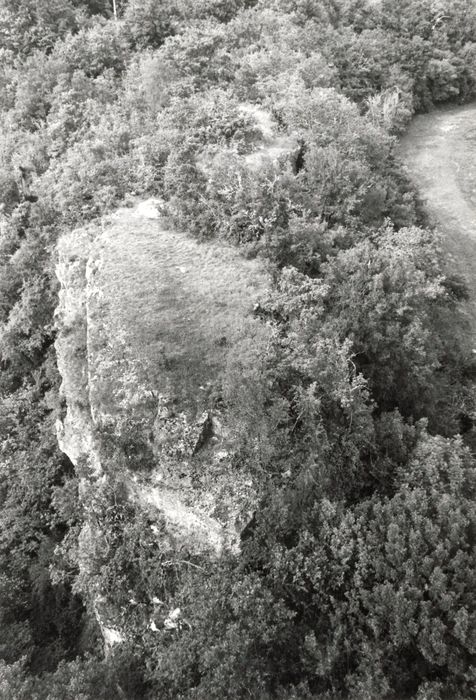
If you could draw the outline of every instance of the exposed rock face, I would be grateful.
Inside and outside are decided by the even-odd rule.
[[[56,314],[58,366],[62,377],[61,396],[66,410],[57,425],[58,443],[76,467],[86,514],[91,492],[100,491],[112,476],[119,472],[126,495],[160,523],[165,522],[168,545],[195,554],[218,555],[225,549],[238,551],[240,531],[253,513],[258,495],[251,475],[233,467],[233,434],[217,394],[231,348],[239,347],[240,341],[256,333],[266,339],[266,329],[253,317],[252,310],[269,280],[259,263],[243,260],[232,247],[199,244],[181,234],[164,229],[158,204],[149,200],[132,209],[123,209],[101,224],[63,235],[58,246],[57,275],[61,286]],[[91,606],[103,634],[105,652],[124,640],[120,619],[100,588],[86,583]],[[81,580],[89,582],[94,574],[95,543],[101,540],[94,513],[87,517],[78,541],[78,561]],[[150,525],[159,538],[165,536],[161,527]]]
[[[56,324],[59,331],[56,343],[58,368],[62,377],[62,385],[61,392],[67,406],[66,414],[62,422],[58,420],[57,435],[60,449],[66,453],[76,467],[81,470],[81,476],[86,475],[85,466],[89,467],[95,476],[101,475],[101,467],[97,446],[94,439],[91,411],[88,354],[88,341],[86,267],[93,237],[93,231],[87,229],[75,232],[60,240],[58,250],[57,276],[60,282],[60,302],[56,312]]]
[[[59,445],[77,467],[80,478],[91,481],[121,468],[131,497],[164,517],[171,536],[189,551],[219,553],[226,547],[237,547],[239,531],[253,509],[256,495],[251,475],[232,469],[232,441],[225,417],[216,407],[217,380],[226,364],[229,351],[259,323],[250,314],[268,279],[258,262],[242,260],[231,247],[199,244],[179,233],[164,230],[155,202],[146,202],[133,209],[120,210],[100,227],[92,227],[65,235],[59,242],[57,272],[61,285],[59,305],[56,316],[58,335],[56,346],[66,412],[58,427]]]

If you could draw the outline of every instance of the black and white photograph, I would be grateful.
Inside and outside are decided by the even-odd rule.
[[[0,700],[476,700],[476,0],[0,0]]]

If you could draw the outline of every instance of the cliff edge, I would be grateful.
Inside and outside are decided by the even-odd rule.
[[[57,332],[56,348],[61,376],[64,413],[57,426],[59,445],[76,466],[80,479],[89,482],[121,473],[132,497],[164,517],[170,534],[193,551],[221,552],[224,547],[236,548],[240,531],[253,509],[257,494],[251,476],[233,467],[233,439],[220,398],[220,382],[232,349],[254,334],[265,340],[266,329],[253,316],[253,308],[269,282],[262,264],[241,258],[233,247],[198,242],[165,227],[155,203],[151,201],[120,210],[101,223],[63,236],[58,245],[57,275],[61,286],[56,316]]]

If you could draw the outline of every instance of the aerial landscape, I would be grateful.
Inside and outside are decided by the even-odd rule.
[[[0,700],[472,700],[476,695],[476,0],[0,0]]]

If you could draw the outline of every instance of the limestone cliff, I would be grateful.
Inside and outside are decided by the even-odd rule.
[[[61,396],[64,411],[57,427],[59,445],[75,465],[86,515],[78,550],[80,574],[107,647],[122,639],[121,626],[111,601],[93,584],[95,543],[100,542],[102,534],[88,500],[119,475],[122,491],[153,520],[165,526],[169,546],[199,555],[215,556],[226,550],[239,551],[240,533],[252,517],[259,497],[259,486],[250,470],[239,461],[240,438],[260,454],[261,446],[259,420],[253,437],[247,434],[251,423],[240,425],[231,406],[234,394],[253,425],[256,414],[241,386],[253,386],[269,339],[270,329],[252,314],[269,281],[262,263],[241,258],[236,249],[221,243],[199,243],[184,234],[168,229],[159,202],[151,200],[121,210],[100,222],[62,236],[58,245],[57,274],[60,284],[59,303],[56,313],[58,366],[62,377]],[[255,118],[262,137],[255,151],[244,159],[251,171],[296,150],[296,140],[279,135],[277,126],[265,111],[244,105],[245,111]]]
[[[86,268],[94,232],[86,229],[75,232],[60,240],[58,250],[57,276],[60,283],[60,301],[55,315],[58,332],[56,343],[57,361],[62,380],[61,394],[67,407],[63,420],[57,422],[57,435],[60,449],[65,452],[78,469],[88,465],[97,477],[102,472],[96,444],[93,435],[93,426],[91,413],[87,340],[88,334]]]
[[[250,474],[233,469],[233,440],[218,398],[219,379],[231,350],[247,335],[265,332],[251,312],[268,279],[260,263],[241,259],[235,250],[222,245],[199,244],[182,234],[167,230],[151,202],[119,211],[101,225],[66,234],[59,242],[57,272],[61,287],[56,317],[58,334],[56,344],[65,408],[64,420],[58,422],[58,439],[62,450],[70,457],[83,481],[105,477],[120,469],[128,484],[130,496],[164,516],[171,534],[193,551],[220,552],[223,547],[236,547],[240,529],[252,512],[257,494]]]

